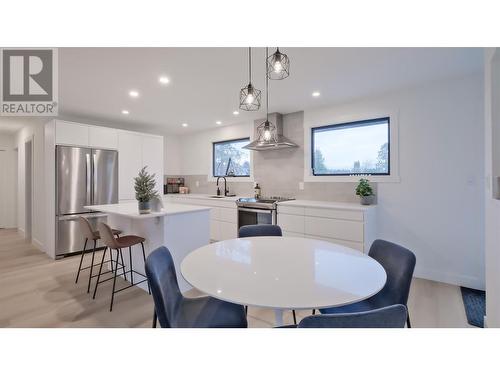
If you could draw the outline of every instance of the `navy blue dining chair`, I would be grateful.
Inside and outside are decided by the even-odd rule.
[[[401,304],[397,304],[369,311],[350,313],[331,314],[311,315],[301,320],[297,327],[300,328],[404,328],[407,318],[407,308]]]
[[[246,237],[267,236],[282,236],[282,232],[281,228],[277,225],[265,224],[259,224],[255,225],[246,225],[239,228],[239,237],[242,238]]]
[[[155,306],[155,314],[162,328],[247,328],[247,320],[243,306],[227,302],[211,297],[186,298],[182,294],[178,285],[175,267],[172,257],[168,249],[162,246],[152,252],[146,259],[146,274],[150,284]]]
[[[277,225],[265,224],[258,224],[256,225],[248,225],[240,227],[239,232],[239,238],[249,237],[266,236],[277,236],[282,237],[282,232],[281,228]],[[294,324],[297,324],[296,318],[296,314],[295,310],[292,310],[293,316]],[[248,312],[248,306],[245,306],[245,311]]]
[[[406,308],[413,274],[416,261],[415,255],[409,250],[397,244],[387,241],[378,239],[373,242],[368,255],[380,263],[386,271],[387,279],[385,286],[375,295],[365,300],[352,304],[339,307],[320,309],[322,314],[335,314],[363,312],[377,309],[388,306],[399,304],[404,305]],[[407,313],[407,327],[411,329],[410,317]]]

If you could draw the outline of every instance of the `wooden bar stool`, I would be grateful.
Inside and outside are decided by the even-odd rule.
[[[81,271],[86,269],[90,269],[87,292],[88,294],[90,290],[91,279],[98,275],[93,275],[93,271],[95,255],[96,250],[97,242],[100,238],[100,232],[93,230],[91,225],[87,218],[80,216],[78,220],[79,220],[80,229],[85,239],[84,247],[83,248],[79,265],[76,278],[75,283],[78,283],[79,276]],[[91,265],[86,267],[82,267],[84,256],[92,250]],[[119,237],[121,231],[116,229],[112,229],[113,236]],[[87,244],[89,240],[93,241],[93,248],[86,249]],[[113,263],[113,259],[111,258],[108,262]],[[123,268],[123,257],[121,261],[121,265]]]
[[[106,246],[102,258],[93,296],[94,299],[97,291],[97,289],[99,284],[105,281],[100,281],[100,277],[102,272],[102,268],[107,250],[109,248],[111,254],[113,250],[117,251],[116,263],[114,268],[113,285],[110,306],[110,311],[112,311],[114,299],[114,295],[119,292],[144,282],[148,282],[148,290],[150,295],[151,293],[149,282],[146,275],[134,270],[132,260],[132,247],[139,244],[141,245],[144,264],[146,263],[144,244],[145,239],[141,237],[133,235],[127,235],[116,238],[113,234],[112,230],[106,223],[99,223],[99,231]],[[130,271],[126,271],[125,267],[123,267],[123,273],[119,275],[118,272],[118,256],[123,259],[122,248],[129,248]],[[116,280],[117,276],[122,276],[126,277],[127,272],[130,276],[130,285],[117,290],[116,289]],[[138,282],[134,283],[134,274],[136,274],[144,278],[144,279]]]

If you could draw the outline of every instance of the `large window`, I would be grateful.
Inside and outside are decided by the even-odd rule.
[[[311,140],[312,140],[311,155],[313,175],[319,176],[324,175],[338,176],[359,175],[390,175],[390,120],[388,117],[312,128]]]
[[[213,176],[216,177],[223,176],[246,177],[250,177],[250,151],[242,147],[250,142],[250,138],[244,138],[242,139],[238,139],[219,142],[213,142]]]

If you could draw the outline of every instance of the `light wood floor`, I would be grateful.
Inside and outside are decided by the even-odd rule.
[[[113,312],[109,312],[109,304],[111,289],[111,282],[100,285],[96,299],[92,300],[91,295],[86,293],[87,271],[82,274],[78,284],[74,282],[79,260],[78,256],[69,257],[55,261],[22,239],[16,230],[0,229],[0,327],[150,327],[153,308],[152,298],[141,289],[134,287],[116,295]],[[413,327],[470,327],[467,323],[459,288],[455,286],[414,278],[408,304]],[[250,308],[248,319],[250,327],[273,327],[274,312],[270,309]],[[292,324],[292,314],[286,313],[285,324]],[[310,314],[310,311],[298,311],[298,319]]]

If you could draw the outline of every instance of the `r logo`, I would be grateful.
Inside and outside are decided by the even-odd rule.
[[[3,77],[2,75],[3,87],[3,102],[53,102],[53,50],[47,49],[29,49],[24,50],[20,49],[4,49],[2,55]]]

